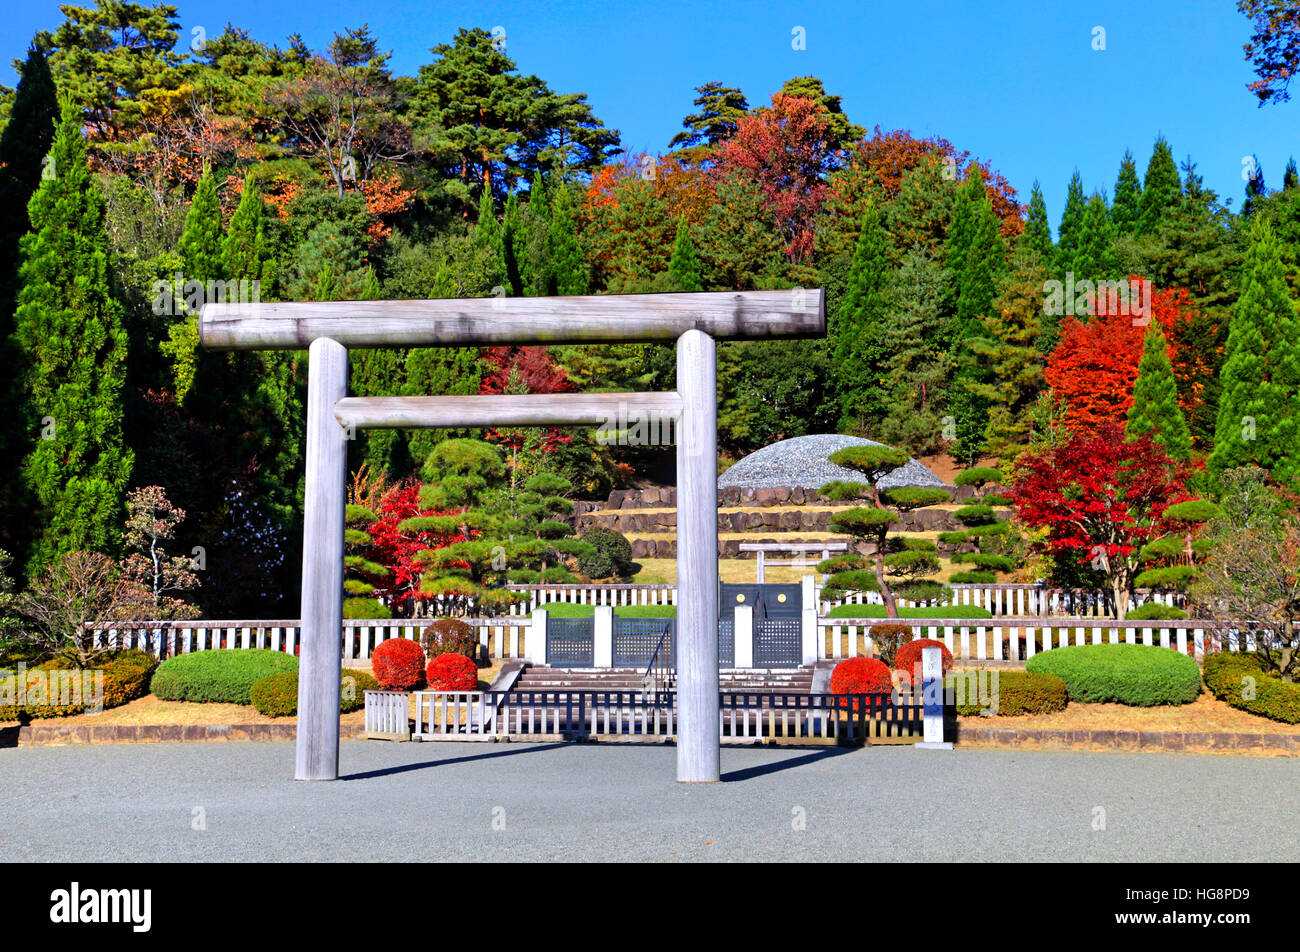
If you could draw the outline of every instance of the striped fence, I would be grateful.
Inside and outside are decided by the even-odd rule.
[[[144,650],[160,658],[218,648],[261,648],[296,654],[301,637],[300,622],[285,620],[179,620],[167,621],[146,620],[140,621],[101,623],[93,626],[95,645]],[[350,619],[344,621],[341,636],[342,657],[348,661],[367,660],[379,643],[390,638],[419,639],[423,630],[433,619]],[[459,618],[477,630],[480,644],[491,657],[499,659],[524,659],[528,657],[527,633],[531,623],[525,618],[503,616],[495,618]]]
[[[1271,629],[1257,623],[1190,619],[1129,621],[1101,620],[1093,618],[1042,618],[1008,617],[985,619],[863,619],[819,618],[817,640],[820,659],[835,660],[869,654],[873,646],[869,631],[872,626],[886,623],[909,626],[914,640],[923,637],[940,639],[955,657],[967,660],[1016,661],[1026,659],[1040,652],[1066,646],[1103,643],[1157,645],[1202,657],[1206,652],[1254,650],[1257,638],[1271,638]]]
[[[532,585],[517,584],[505,586],[508,590],[528,596],[528,600],[511,606],[510,612],[514,615],[527,615],[537,608],[554,602],[602,606],[677,605],[677,590],[674,584],[613,584]]]

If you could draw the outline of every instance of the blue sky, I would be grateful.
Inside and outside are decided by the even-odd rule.
[[[1209,186],[1241,206],[1243,156],[1258,155],[1268,186],[1277,188],[1288,156],[1299,153],[1300,90],[1296,102],[1259,108],[1244,86],[1254,77],[1240,50],[1251,29],[1230,0],[1073,3],[928,0],[923,3],[719,3],[664,0],[600,3],[551,2],[445,3],[432,0],[178,0],[183,43],[196,25],[215,35],[229,21],[272,43],[298,31],[314,49],[325,46],[334,30],[369,22],[401,73],[413,74],[436,43],[448,41],[459,26],[505,27],[508,53],[523,72],[537,74],[559,92],[586,92],[599,118],[621,131],[625,148],[663,151],[691,106],[694,87],[711,79],[742,88],[751,104],[763,102],[790,76],[817,74],[830,92],[843,96],[845,112],[860,125],[910,129],[917,136],[941,135],[1000,169],[1026,200],[1035,177],[1041,182],[1053,225],[1059,220],[1068,178],[1077,165],[1087,190],[1112,189],[1122,152],[1131,147],[1142,175],[1157,132],[1167,136],[1179,163],[1190,153]],[[1,83],[16,82],[7,60],[22,53],[36,28],[54,29],[62,19],[54,0],[27,0],[0,19]],[[804,27],[806,50],[792,50],[793,28]],[[1093,50],[1094,27],[1105,28],[1105,51]]]

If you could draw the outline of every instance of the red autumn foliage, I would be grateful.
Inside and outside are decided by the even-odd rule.
[[[371,657],[374,676],[385,690],[409,690],[421,688],[425,682],[425,653],[417,642],[402,638],[390,638],[377,645]]]
[[[421,483],[408,481],[392,488],[384,495],[378,507],[378,519],[366,529],[372,540],[367,549],[367,557],[388,568],[390,575],[375,580],[375,595],[392,608],[409,605],[412,599],[418,598],[422,567],[414,558],[422,550],[439,548],[465,539],[461,535],[443,536],[428,532],[408,533],[398,530],[399,523],[409,518],[443,514],[423,507],[419,501]]]
[[[1082,319],[1067,317],[1063,323],[1061,339],[1049,358],[1044,371],[1045,382],[1067,403],[1066,424],[1074,430],[1093,430],[1105,423],[1124,423],[1130,409],[1148,322],[1125,313],[1118,307],[1105,307],[1099,302],[1096,310],[1108,312]],[[1168,353],[1177,377],[1202,378],[1202,369],[1181,359],[1176,342],[1182,329],[1195,315],[1195,306],[1184,289],[1170,289],[1152,293],[1150,320],[1160,324],[1168,343]],[[1184,415],[1192,413],[1196,406],[1183,403]]]
[[[464,655],[455,653],[447,653],[435,657],[427,666],[426,677],[429,690],[438,691],[475,691],[478,684],[477,667],[474,661]]]
[[[482,378],[479,394],[541,394],[565,392],[573,389],[565,373],[552,359],[546,346],[498,346],[487,348],[483,354],[483,359],[492,369]],[[511,449],[522,448],[528,437],[527,431],[520,429],[498,430],[488,430],[487,439],[501,443]],[[572,437],[562,434],[554,428],[545,428],[542,433],[540,450],[544,452],[552,452],[560,445],[571,441]]]
[[[734,135],[719,145],[714,173],[720,179],[737,171],[756,183],[787,242],[785,253],[794,262],[801,262],[812,254],[814,243],[813,220],[822,207],[827,191],[826,179],[839,157],[829,141],[825,106],[813,100],[779,94],[773,96],[771,107],[755,110],[738,121]]]
[[[875,658],[857,657],[843,660],[837,664],[832,673],[830,685],[832,694],[857,694],[890,695],[894,689],[890,668],[883,662]]]
[[[1129,442],[1119,424],[1106,422],[1094,433],[1075,431],[1066,443],[1021,456],[1010,492],[1019,519],[1029,526],[1049,528],[1045,546],[1053,552],[1084,564],[1090,561],[1108,577],[1117,605],[1123,606],[1139,568],[1141,547],[1177,528],[1164,514],[1168,506],[1188,498],[1184,483],[1190,468],[1173,461],[1148,435]]]
[[[888,200],[897,195],[905,175],[927,160],[936,157],[953,169],[953,179],[966,180],[975,165],[981,169],[986,191],[1000,222],[1000,233],[1004,239],[1014,238],[1023,231],[1022,210],[1015,190],[1001,173],[991,168],[987,162],[972,160],[969,151],[956,149],[950,141],[941,137],[918,139],[907,130],[882,131],[877,124],[871,137],[864,140],[856,147],[852,162],[863,163]]]
[[[894,663],[894,669],[906,673],[910,681],[922,662],[922,649],[929,647],[939,647],[942,652],[942,671],[945,675],[952,669],[954,661],[952,654],[943,642],[937,639],[923,638],[907,642],[901,646],[895,654]]]

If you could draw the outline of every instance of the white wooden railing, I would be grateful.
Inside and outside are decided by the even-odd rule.
[[[1017,661],[1054,648],[1086,644],[1117,643],[1157,645],[1187,653],[1190,646],[1196,658],[1201,658],[1206,652],[1252,650],[1255,646],[1249,623],[1190,619],[1129,621],[1089,618],[1044,618],[1006,617],[986,619],[934,619],[877,619],[819,618],[817,640],[820,659],[835,660],[869,654],[873,646],[869,631],[873,625],[894,624],[910,626],[913,640],[924,637],[940,639],[954,656],[969,660]]]
[[[511,606],[511,615],[527,615],[537,608],[553,602],[576,604],[619,606],[662,605],[677,605],[677,590],[674,584],[611,584],[510,585],[506,586],[508,590],[528,596],[528,600]]]
[[[95,645],[139,649],[161,657],[219,648],[262,648],[296,654],[301,635],[300,622],[291,620],[144,620],[124,622],[105,622],[92,625]],[[418,639],[432,619],[347,619],[342,624],[342,655],[345,660],[367,660],[379,643],[390,638]],[[527,634],[532,624],[528,618],[503,616],[494,618],[459,618],[477,630],[479,642],[491,656],[502,660],[527,658]]]

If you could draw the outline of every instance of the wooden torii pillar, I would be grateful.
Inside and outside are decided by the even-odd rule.
[[[339,719],[347,437],[354,428],[452,428],[498,426],[583,425],[608,426],[637,412],[675,420],[677,461],[678,709],[677,780],[708,783],[719,779],[718,610],[716,395],[716,340],[822,337],[825,333],[824,294],[819,290],[428,300],[222,304],[206,304],[200,318],[200,339],[207,350],[309,349],[299,689],[295,778],[328,781],[338,777]],[[677,341],[677,390],[669,393],[615,393],[483,396],[347,397],[348,348],[579,344]]]

